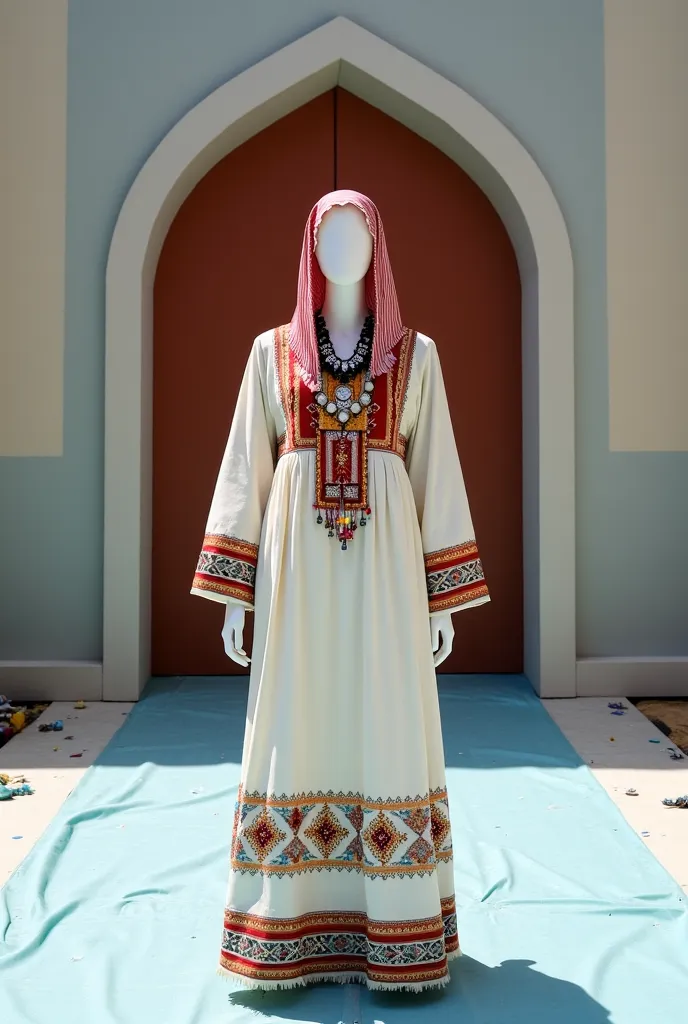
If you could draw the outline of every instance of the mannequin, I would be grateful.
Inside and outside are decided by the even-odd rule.
[[[324,980],[361,983],[375,989],[419,991],[449,983],[448,961],[460,956],[449,804],[435,669],[452,647],[452,613],[489,602],[436,344],[402,320],[381,218],[372,199],[343,189],[324,196],[314,205],[306,221],[292,320],[257,336],[248,358],[214,492],[191,593],[226,605],[223,638],[227,655],[250,671],[241,772],[237,783],[218,973],[253,988],[285,988]],[[254,611],[253,651],[250,660],[242,644],[246,609]]]
[[[324,215],[318,229],[315,256],[326,280],[326,289],[323,313],[336,354],[341,359],[348,359],[354,351],[367,311],[364,289],[364,279],[370,265],[373,251],[373,241],[363,213],[352,205],[335,206]],[[245,623],[245,608],[239,604],[227,603],[222,636],[226,655],[246,668],[251,660],[243,649],[243,634]],[[448,611],[430,614],[431,640],[435,667],[439,666],[451,653],[455,634],[451,615]]]

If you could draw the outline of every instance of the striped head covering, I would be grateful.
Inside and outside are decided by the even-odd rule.
[[[365,279],[365,301],[375,318],[374,334],[370,370],[373,377],[383,374],[390,370],[396,360],[391,351],[401,338],[403,327],[381,219],[375,204],[366,196],[352,190],[336,190],[322,197],[311,210],[305,227],[299,272],[297,303],[290,326],[290,345],[305,382],[313,391],[318,388],[319,358],[313,313],[323,306],[326,289],[326,280],[315,256],[318,227],[325,213],[334,206],[354,205],[364,214],[373,242],[373,255]]]

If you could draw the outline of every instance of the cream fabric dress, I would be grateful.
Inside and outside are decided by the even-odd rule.
[[[443,748],[429,621],[430,612],[470,607],[488,601],[435,344],[424,335],[408,332],[409,360],[397,418],[406,454],[376,449],[368,452],[368,502],[373,512],[344,552],[317,522],[314,507],[315,444],[277,453],[291,414],[280,369],[279,331],[257,337],[248,362],[214,496],[192,593],[223,602],[236,600],[255,611],[254,639],[240,789],[237,796],[220,970],[255,988],[286,987],[317,980],[358,981],[375,988],[419,990],[448,982],[447,960],[459,955]]]

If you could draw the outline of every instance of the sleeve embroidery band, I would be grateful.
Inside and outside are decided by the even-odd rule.
[[[489,596],[482,565],[475,540],[426,554],[424,559],[430,612],[437,612],[459,608],[477,601],[483,601]]]
[[[251,606],[254,604],[254,596],[258,546],[236,538],[216,535],[207,535],[204,540],[193,583],[193,589],[210,592],[222,597],[234,598]]]

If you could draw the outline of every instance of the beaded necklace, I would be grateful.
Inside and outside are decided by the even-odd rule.
[[[320,435],[323,443],[319,442],[316,461],[316,478],[320,481],[325,470],[324,491],[318,488],[320,501],[316,499],[317,522],[325,525],[330,537],[336,536],[343,551],[352,539],[358,525],[365,526],[371,511],[367,501],[367,411],[372,407],[374,386],[370,373],[370,363],[374,332],[374,317],[371,312],[366,316],[357,345],[350,358],[343,360],[336,356],[322,312],[318,310],[314,316],[320,361],[320,386],[314,397],[313,411],[317,410]],[[351,383],[356,378],[360,384],[360,393],[356,395]],[[360,510],[360,523],[357,523],[356,510]]]
[[[374,316],[369,312],[364,321],[353,355],[344,361],[336,355],[322,311],[318,310],[315,315],[315,327],[320,359],[320,367],[328,372],[342,384],[346,384],[360,371],[369,367],[371,358],[374,330]]]

